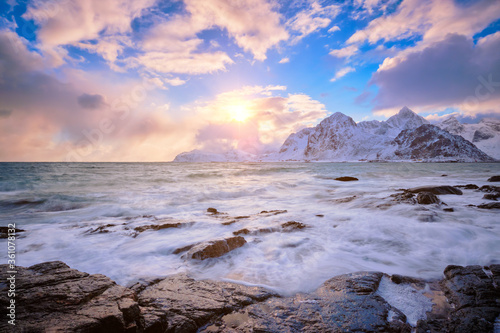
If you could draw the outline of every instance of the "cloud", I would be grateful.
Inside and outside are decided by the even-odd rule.
[[[289,61],[290,61],[288,57],[284,57],[286,58],[282,58],[279,62],[281,64],[289,63]]]
[[[85,93],[79,96],[78,95],[77,101],[80,106],[85,109],[92,109],[90,110],[98,109],[106,105],[105,100],[105,98],[101,95],[97,94],[93,94],[93,95]]]
[[[334,25],[334,26],[331,27],[328,31],[328,33],[333,33],[337,31],[340,31],[341,30],[339,26]]]
[[[95,0],[77,0],[58,2],[46,0],[32,0],[29,5],[26,12],[23,16],[26,19],[32,19],[39,27],[37,33],[37,37],[41,43],[47,46],[54,46],[72,44],[81,41],[95,39],[101,36],[101,34],[108,35],[124,34],[131,31],[131,21],[140,16],[143,10],[155,4],[156,0],[139,0],[135,1],[119,0],[109,0],[105,1]]]
[[[341,12],[341,7],[336,5],[321,6],[317,1],[311,2],[310,8],[300,11],[292,18],[287,23],[288,28],[298,34],[292,40],[292,44],[296,43],[306,36],[330,25],[331,21]]]
[[[410,105],[418,107],[422,110],[449,107],[455,107],[466,113],[472,114],[482,112],[500,112],[498,106],[500,102],[500,32],[480,39],[475,45],[472,39],[462,35],[450,34],[444,40],[437,42],[418,52],[410,53],[405,59],[390,67],[374,73],[371,82],[379,87],[378,95],[374,99],[376,112],[383,113],[387,109]]]
[[[329,81],[334,82],[348,74],[348,73],[356,71],[354,67],[347,66],[347,67],[342,68],[336,72],[335,76]]]
[[[262,153],[279,147],[290,133],[295,132],[306,126],[311,125],[326,116],[325,106],[321,103],[304,94],[289,94],[281,97],[280,92],[287,88],[280,86],[247,86],[239,89],[219,94],[211,101],[200,103],[196,103],[184,111],[191,113],[193,118],[198,120],[200,125],[196,138],[198,146],[192,147],[216,151],[233,147],[252,153]],[[242,108],[250,115],[244,122],[238,122],[232,115],[233,110]]]
[[[8,110],[0,109],[0,118],[7,118],[12,114],[12,110]]]
[[[349,58],[358,53],[359,49],[356,45],[351,45],[340,49],[332,50],[331,50],[329,54],[335,57],[340,58]]]

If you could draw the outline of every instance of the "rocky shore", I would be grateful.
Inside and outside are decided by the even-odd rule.
[[[0,324],[0,331],[5,332],[208,332],[425,332],[493,332],[500,319],[500,265],[482,266],[447,266],[441,280],[427,281],[396,275],[391,276],[378,272],[360,272],[332,277],[312,293],[283,296],[262,287],[244,285],[223,281],[195,280],[184,274],[138,282],[128,287],[118,285],[106,276],[98,274],[91,275],[71,268],[61,261],[40,263],[27,268],[17,267],[15,329],[3,319]],[[8,285],[0,284],[1,317],[6,318],[9,301],[7,297]],[[8,272],[7,265],[0,265],[2,273]]]

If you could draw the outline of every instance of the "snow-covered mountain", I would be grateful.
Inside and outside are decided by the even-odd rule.
[[[468,162],[493,160],[461,136],[453,135],[435,126],[429,124],[429,122],[406,107],[404,107],[395,115],[391,117],[386,121],[374,121],[355,123],[353,119],[339,112],[325,119],[315,127],[306,129],[290,136],[285,142],[278,153],[269,155],[265,160],[277,160],[281,161],[294,160],[343,161],[376,160],[412,160],[435,161],[459,161]]]
[[[196,150],[180,154],[175,158],[173,162],[219,162],[270,161],[370,161],[374,160],[395,161],[443,161],[480,162],[495,161],[486,152],[500,160],[499,144],[500,140],[500,121],[494,120],[484,120],[475,125],[459,123],[457,119],[450,118],[435,126],[406,107],[385,121],[364,121],[357,123],[350,117],[342,113],[338,112],[322,120],[316,127],[306,128],[289,136],[277,152],[258,156],[234,149],[224,153],[213,153]],[[469,141],[484,147],[485,153]]]
[[[237,162],[254,161],[257,159],[256,155],[251,154],[243,151],[234,149],[221,153],[217,153],[204,151],[195,149],[189,152],[184,152],[176,156],[173,162]]]
[[[490,156],[500,160],[500,120],[484,118],[477,124],[463,124],[458,121],[455,116],[448,118],[435,126],[437,126],[453,134],[459,135],[471,142],[481,150]]]

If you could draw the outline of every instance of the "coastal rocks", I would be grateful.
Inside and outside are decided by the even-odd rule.
[[[485,209],[500,209],[500,202],[490,202],[488,203],[482,204],[477,206],[478,208]]]
[[[138,304],[133,291],[118,285],[106,276],[98,274],[91,275],[69,268],[65,263],[57,261],[35,265],[27,268],[16,267],[16,322],[16,332],[38,332],[42,331],[63,332],[136,332],[142,331],[143,323]],[[0,304],[3,314],[10,301],[7,295],[7,284],[0,284]],[[0,331],[6,332],[10,330],[6,320],[1,320],[0,325]],[[8,271],[7,265],[0,265],[0,271]]]
[[[422,187],[417,187],[406,190],[412,193],[428,192],[437,195],[443,195],[447,194],[462,195],[463,193],[461,190],[455,187],[451,186],[420,186]]]
[[[247,332],[251,331],[266,332],[410,332],[411,328],[406,322],[406,317],[402,312],[392,306],[381,297],[375,294],[383,274],[376,272],[361,272],[337,276],[327,281],[313,293],[307,294],[298,294],[292,297],[280,298],[273,297],[264,302],[251,305],[237,312],[222,317],[221,320],[201,331],[202,332]]]
[[[468,184],[466,185],[455,185],[454,187],[458,188],[471,189],[478,189],[479,187],[477,185],[473,184]]]
[[[491,265],[490,267],[472,266],[463,267],[451,265],[446,268],[444,272],[445,278],[440,284],[447,298],[452,305],[452,309],[450,315],[450,321],[444,325],[446,327],[445,331],[461,333],[472,332],[493,332],[494,324],[496,319],[500,314],[500,305],[497,300],[500,299],[500,265]]]
[[[145,319],[145,332],[194,332],[221,316],[238,310],[253,303],[265,301],[276,294],[260,287],[252,287],[226,282],[211,281],[207,280],[197,281],[183,274],[178,274],[145,286],[139,284],[131,287],[138,292],[138,301]]]
[[[135,231],[139,233],[143,232],[147,230],[151,230],[156,231],[164,229],[173,228],[178,228],[182,226],[189,225],[193,224],[192,223],[178,222],[170,222],[168,223],[145,225],[134,228]]]
[[[205,242],[195,245],[191,248],[189,250],[186,256],[190,259],[204,260],[210,258],[216,258],[221,256],[225,254],[246,244],[246,240],[240,236],[233,237]]]
[[[335,178],[335,180],[340,181],[345,181],[343,182],[350,181],[358,181],[359,179],[355,177],[345,176],[341,177]]]
[[[493,176],[491,177],[486,181],[491,182],[500,182],[500,176]]]
[[[221,281],[196,280],[184,274],[177,274],[169,277],[142,280],[127,288],[116,285],[111,279],[99,274],[91,275],[70,268],[62,262],[48,262],[25,268],[16,266],[16,332],[115,332],[140,333],[173,332],[308,332],[430,332],[493,332],[496,319],[500,314],[500,265],[480,266],[448,266],[444,272],[444,278],[439,281],[429,281],[398,275],[389,276],[379,272],[359,272],[337,276],[328,280],[313,292],[282,297],[264,288]],[[5,317],[8,302],[7,284],[0,284],[0,314]],[[6,321],[1,321],[0,331],[10,331]],[[7,265],[0,265],[1,271],[7,271]]]
[[[10,233],[12,234],[16,234],[16,236],[18,236],[17,234],[24,231],[26,231],[22,229],[5,227],[1,226],[3,227],[0,227],[0,239],[3,239],[8,238],[9,234],[9,230],[11,231]]]
[[[419,204],[423,204],[426,205],[431,204],[440,203],[440,201],[436,195],[430,192],[419,192],[417,196],[417,201]]]
[[[274,227],[254,229],[250,230],[246,228],[241,229],[233,232],[234,235],[242,235],[240,234],[249,235],[256,235],[269,233],[276,232],[291,232],[302,229],[308,227],[304,224],[299,222],[293,221],[289,221],[284,223],[283,223],[278,227]]]

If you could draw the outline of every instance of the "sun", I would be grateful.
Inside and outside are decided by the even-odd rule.
[[[231,119],[238,122],[243,122],[250,118],[252,115],[252,113],[246,105],[242,104],[236,104],[228,108],[228,110],[230,114]]]

